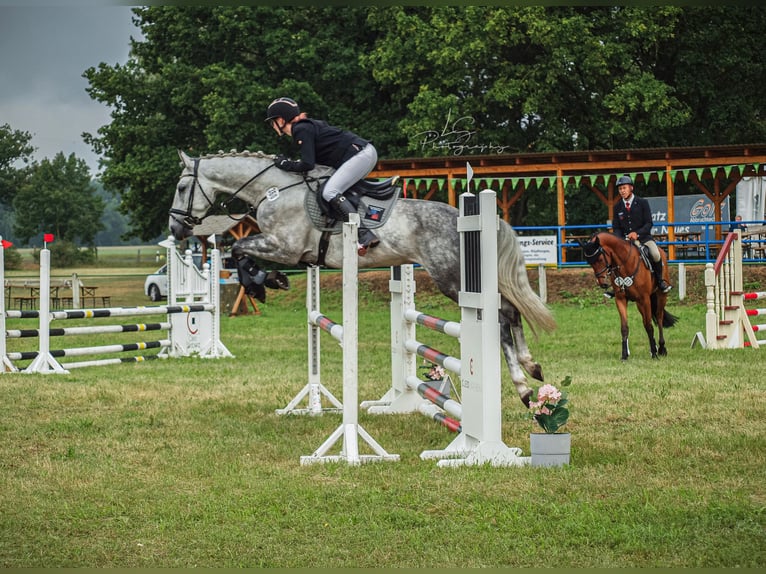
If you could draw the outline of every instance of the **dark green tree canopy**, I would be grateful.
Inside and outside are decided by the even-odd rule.
[[[88,167],[84,160],[78,158],[73,154],[66,158],[63,153],[58,153],[53,160],[45,159],[34,165],[30,175],[16,195],[13,204],[15,211],[14,231],[19,240],[26,243],[43,233],[53,233],[57,239],[75,244],[93,246],[95,236],[103,227],[100,221],[104,210],[104,200],[96,195],[96,189],[92,186]]]
[[[766,136],[762,91],[766,50],[761,39],[766,13],[762,7],[722,6],[595,6],[337,7],[154,6],[133,9],[145,40],[133,42],[130,60],[124,65],[100,65],[85,72],[91,97],[113,107],[112,122],[85,138],[104,158],[103,185],[121,194],[121,209],[130,218],[131,232],[146,241],[166,231],[168,209],[179,172],[176,148],[195,154],[237,149],[289,152],[288,141],[278,139],[263,121],[265,107],[277,96],[296,98],[306,112],[374,140],[381,158],[724,144],[763,141]]]
[[[0,205],[10,205],[21,184],[28,175],[28,166],[31,156],[35,149],[30,143],[32,137],[29,133],[12,129],[9,124],[0,125]]]

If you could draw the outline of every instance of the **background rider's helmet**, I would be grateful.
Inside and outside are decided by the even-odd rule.
[[[283,97],[275,100],[267,107],[266,122],[270,121],[278,117],[282,118],[289,122],[291,120],[295,117],[300,114],[300,109],[297,103],[292,98]]]
[[[632,180],[630,176],[625,175],[620,177],[617,181],[615,185],[616,188],[618,188],[622,185],[626,185],[625,184],[633,186],[634,185]]]

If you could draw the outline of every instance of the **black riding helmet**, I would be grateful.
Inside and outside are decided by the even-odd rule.
[[[292,98],[283,97],[274,100],[268,107],[266,121],[268,122],[280,117],[289,122],[291,120],[295,117],[300,114],[300,107]]]
[[[621,185],[625,185],[625,184],[633,186],[633,181],[631,177],[626,175],[620,177],[617,181],[615,185],[618,189]]]

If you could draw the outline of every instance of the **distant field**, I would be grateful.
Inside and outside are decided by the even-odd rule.
[[[97,266],[115,266],[119,267],[134,266],[145,266],[152,267],[162,258],[164,263],[165,249],[157,245],[125,245],[123,246],[101,246],[97,248],[97,255],[98,259]],[[24,264],[34,265],[34,253],[40,249],[36,248],[21,248],[17,250],[22,256]]]

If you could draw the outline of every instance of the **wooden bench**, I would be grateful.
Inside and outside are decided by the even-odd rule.
[[[14,296],[14,300],[20,311],[26,308],[31,309],[37,309],[37,305],[38,297],[28,296]]]

